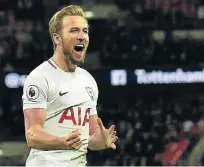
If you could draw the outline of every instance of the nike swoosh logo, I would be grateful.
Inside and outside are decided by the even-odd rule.
[[[63,94],[60,90],[59,95],[60,96],[62,96],[68,93],[69,92],[63,92]]]

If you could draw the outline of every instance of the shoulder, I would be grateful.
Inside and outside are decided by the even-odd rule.
[[[93,83],[97,85],[97,84],[93,76],[86,70],[82,68],[78,67],[79,72],[83,75],[87,76],[90,80],[92,80]]]
[[[53,71],[53,68],[49,63],[48,61],[45,61],[42,63],[30,72],[29,76],[36,76],[34,75],[42,76],[47,74],[45,73],[49,73],[52,69]]]
[[[34,85],[48,85],[47,77],[46,77],[48,72],[50,72],[50,68],[51,68],[46,60],[45,62],[44,62],[31,71],[29,75],[27,77],[25,81],[24,88],[25,86]]]
[[[57,69],[50,60],[46,60],[48,61],[45,61],[38,66],[30,72],[31,73],[27,76],[28,80],[30,78],[37,78],[42,79],[42,78],[46,79],[50,78],[47,76],[52,76],[53,72],[55,72],[56,68]]]

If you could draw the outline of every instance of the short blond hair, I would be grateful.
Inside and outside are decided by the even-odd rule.
[[[62,27],[62,21],[65,16],[80,16],[84,18],[87,22],[88,23],[87,17],[86,19],[83,9],[79,6],[75,5],[69,5],[69,6],[62,8],[60,11],[56,12],[50,20],[49,23],[49,31],[51,39],[53,43],[53,48],[55,51],[56,45],[53,39],[53,34],[55,33],[59,33]]]

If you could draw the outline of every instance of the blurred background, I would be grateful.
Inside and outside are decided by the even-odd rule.
[[[84,10],[89,20],[90,28],[90,44],[84,66],[95,78],[99,87],[98,114],[103,119],[105,126],[115,123],[119,138],[116,151],[108,150],[96,152],[88,151],[88,165],[133,166],[144,166],[157,165],[161,166],[176,165],[204,165],[204,60],[204,0],[74,0],[0,0],[0,130],[0,165],[24,165],[29,151],[25,143],[24,130],[24,124],[21,99],[23,86],[26,76],[37,66],[51,57],[53,53],[52,46],[48,31],[48,21],[57,10],[67,5],[73,4],[80,5]]]

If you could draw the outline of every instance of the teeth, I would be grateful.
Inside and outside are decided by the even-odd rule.
[[[83,47],[85,45],[79,44],[75,46],[79,47]]]

